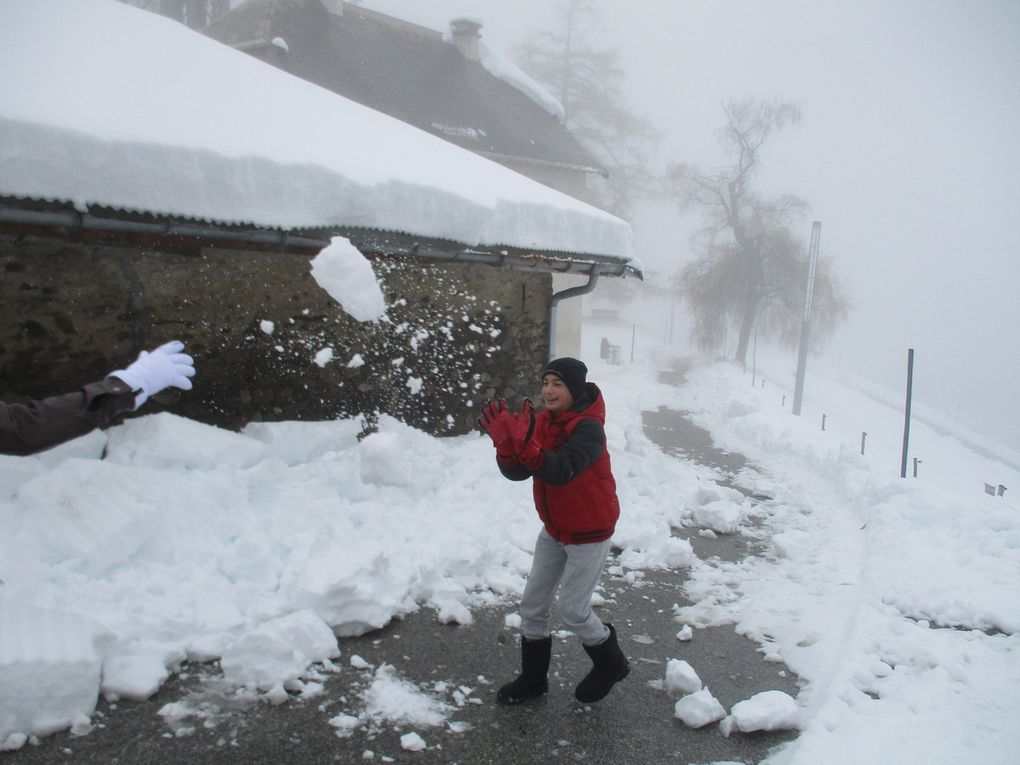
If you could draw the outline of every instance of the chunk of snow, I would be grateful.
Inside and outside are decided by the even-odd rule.
[[[409,751],[420,751],[426,749],[427,745],[424,739],[417,732],[410,732],[401,736],[400,741],[402,749]]]
[[[361,322],[376,320],[385,316],[385,300],[371,265],[356,247],[343,237],[333,237],[330,244],[322,250],[311,262],[311,273],[316,282],[353,318]]]
[[[335,728],[338,736],[347,737],[351,736],[361,723],[361,719],[356,716],[341,713],[328,720],[328,724]]]
[[[317,352],[314,357],[314,361],[318,366],[323,368],[332,361],[334,353],[332,347],[324,347]]]
[[[0,603],[0,741],[6,741],[12,734],[45,735],[89,720],[98,699],[103,658],[112,644],[112,636],[103,625],[79,615],[11,603]]]
[[[677,701],[674,707],[674,716],[692,728],[699,728],[716,721],[723,719],[726,715],[725,709],[717,699],[711,694],[707,686],[688,695]]]
[[[670,659],[667,663],[664,681],[666,691],[673,693],[691,693],[702,689],[702,682],[697,673],[689,663],[683,660]]]
[[[170,675],[170,670],[185,660],[187,655],[182,648],[171,646],[163,646],[150,642],[127,647],[124,652],[109,656],[103,665],[102,682],[102,692],[107,699],[145,700],[152,696],[162,685]]]
[[[799,708],[794,699],[782,691],[771,690],[756,694],[749,699],[739,702],[732,707],[731,714],[735,725],[740,732],[766,731],[798,728]]]

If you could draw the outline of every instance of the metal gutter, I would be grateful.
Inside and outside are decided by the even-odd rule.
[[[319,235],[278,230],[254,229],[233,230],[209,224],[175,221],[148,221],[95,215],[71,209],[37,210],[14,207],[0,203],[0,224],[7,224],[90,232],[128,234],[155,237],[173,237],[281,248],[320,250],[330,243],[330,234]],[[507,248],[489,249],[459,247],[451,242],[449,247],[434,241],[423,244],[412,236],[357,229],[332,232],[344,236],[364,252],[388,255],[404,255],[438,261],[474,263],[517,270],[614,276],[633,276],[643,279],[641,270],[623,259],[581,259],[564,254],[538,253]]]

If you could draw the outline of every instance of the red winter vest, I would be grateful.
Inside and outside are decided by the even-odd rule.
[[[560,542],[574,544],[601,542],[612,536],[620,511],[608,448],[603,448],[601,456],[564,485],[551,485],[537,477],[533,477],[533,491],[536,508],[550,536]],[[585,410],[578,412],[569,411],[552,418],[548,410],[537,414],[536,429],[543,451],[556,451],[569,439],[577,425],[585,419],[595,419],[603,426],[605,421],[605,404],[600,392],[594,384],[587,385],[596,394],[594,402]]]

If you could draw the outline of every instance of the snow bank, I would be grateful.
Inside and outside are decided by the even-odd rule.
[[[1019,590],[1014,582],[1020,566],[1020,513],[1014,500],[983,494],[982,474],[998,475],[1003,483],[1020,479],[1008,466],[976,457],[968,448],[916,421],[911,428],[911,447],[926,456],[927,474],[917,479],[899,477],[902,412],[876,403],[873,397],[822,379],[811,379],[802,418],[792,417],[781,399],[791,393],[776,384],[765,390],[748,386],[740,370],[727,364],[704,365],[690,371],[685,406],[698,424],[710,430],[719,447],[745,454],[760,472],[755,491],[774,497],[759,520],[771,554],[735,563],[696,564],[686,588],[696,605],[678,610],[678,620],[696,625],[735,623],[739,632],[758,641],[766,659],[787,663],[805,685],[794,706],[784,700],[774,708],[757,704],[735,708],[728,725],[742,730],[788,722],[801,728],[800,737],[768,760],[783,765],[822,762],[844,765],[886,759],[891,746],[908,762],[1014,762],[1018,753],[1007,710],[1020,706]],[[867,456],[859,454],[861,430],[869,432]],[[824,432],[813,415],[820,410],[829,414]]]
[[[84,733],[98,694],[139,699],[154,691],[183,661],[223,660],[235,683],[269,687],[270,698],[282,701],[308,662],[330,662],[338,635],[359,634],[415,609],[429,608],[440,621],[469,622],[474,608],[520,596],[538,526],[527,483],[508,483],[498,474],[487,439],[474,435],[439,440],[384,416],[377,432],[359,441],[360,421],[262,423],[233,434],[164,413],[138,418],[31,458],[0,457],[0,740],[14,749],[29,735],[71,726]],[[861,457],[854,447],[859,434],[841,434],[837,418],[824,433],[784,412],[775,393],[749,387],[739,371],[723,363],[694,368],[682,392],[658,381],[654,363],[617,368],[594,360],[588,363],[608,402],[607,434],[623,510],[614,543],[622,550],[613,574],[637,582],[641,567],[688,565],[684,586],[694,605],[673,610],[684,640],[696,626],[728,623],[760,644],[765,659],[786,662],[804,684],[795,702],[773,694],[735,704],[726,727],[731,731],[797,725],[802,733],[771,762],[847,764],[881,760],[894,745],[907,762],[1016,761],[1013,711],[1020,706],[1020,603],[1014,576],[1020,565],[1020,509],[1012,498],[990,497],[957,475],[904,481],[877,456]],[[724,448],[744,453],[756,467],[738,480],[771,499],[746,506],[703,469],[665,455],[642,434],[641,412],[661,405],[690,411]],[[426,692],[381,666],[372,674],[371,691],[333,719],[338,734],[389,719],[423,727],[442,724],[464,700],[464,690]],[[768,553],[736,562],[698,560],[673,529],[696,527],[695,512],[716,502],[742,508],[736,533],[760,536]],[[708,724],[720,713],[705,687],[678,700],[672,712],[688,724]],[[851,390],[829,388],[834,403],[876,422],[868,432],[881,433],[884,415]],[[938,463],[971,460],[966,449],[940,440]],[[179,725],[197,713],[185,704],[165,710],[168,724]],[[1002,470],[1003,481],[1020,486],[1020,475]],[[43,690],[59,681],[67,699]],[[923,444],[929,436],[920,425],[913,437]],[[885,420],[902,421],[898,411],[884,410]],[[357,672],[371,669],[352,656]]]

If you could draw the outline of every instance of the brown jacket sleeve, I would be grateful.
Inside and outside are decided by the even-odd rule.
[[[116,378],[107,378],[102,381],[89,384],[75,392],[30,402],[24,405],[5,404],[0,401],[0,454],[29,455],[82,435],[109,422],[114,416],[134,409],[134,394],[127,384]]]

